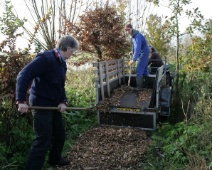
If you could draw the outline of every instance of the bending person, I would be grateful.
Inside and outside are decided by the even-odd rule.
[[[155,47],[149,46],[150,51],[150,55],[148,64],[150,67],[150,72],[151,74],[155,74],[158,68],[162,66],[164,64],[159,54],[154,48]]]
[[[50,150],[48,159],[48,163],[53,166],[57,165],[62,166],[68,165],[71,162],[67,159],[62,158],[61,153],[62,152],[65,140],[65,129],[63,121],[61,112],[64,112],[66,110],[67,100],[65,92],[65,80],[67,68],[66,61],[79,47],[78,41],[73,37],[68,35],[61,38],[58,42],[55,49],[54,49],[40,53],[28,64],[20,71],[17,77],[16,90],[16,99],[18,106],[18,111],[23,113],[28,111],[27,96],[28,87],[31,85],[30,91],[29,102],[30,106],[58,107],[60,110],[32,110],[33,118],[33,125],[35,136],[31,147],[26,165],[26,170],[41,170],[44,164],[45,160],[45,156],[49,148]]]

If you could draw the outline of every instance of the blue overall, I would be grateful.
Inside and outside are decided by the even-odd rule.
[[[65,76],[67,68],[66,63],[62,58],[58,51],[51,50],[38,54],[34,60],[24,67],[22,71],[18,74],[17,78],[16,91],[16,101],[26,101],[26,96],[29,85],[32,83],[30,90],[29,103],[33,106],[42,106],[57,107],[61,103],[66,102],[65,89]],[[60,161],[61,157],[61,153],[64,145],[65,139],[65,130],[63,121],[62,116],[60,112],[55,110],[32,110],[33,118],[33,125],[35,136],[34,140],[31,147],[26,165],[26,170],[41,170],[44,164],[46,152],[50,149],[49,156],[49,163],[56,163]]]
[[[144,76],[148,76],[148,64],[149,52],[149,48],[146,40],[144,36],[136,30],[133,30],[132,33],[132,47],[133,55],[132,59],[135,63],[138,59],[137,67],[136,68],[136,72],[137,76],[141,77]]]

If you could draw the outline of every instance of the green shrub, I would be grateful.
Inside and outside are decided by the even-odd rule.
[[[87,68],[89,69],[81,70],[71,70],[67,75],[66,92],[68,100],[69,105],[75,107],[81,107],[83,108],[95,105],[95,98],[94,77],[92,68]],[[74,139],[75,140],[78,135],[84,132],[97,124],[96,117],[96,112],[93,110],[87,110],[85,111],[67,111],[67,114],[64,115],[66,123],[66,131],[68,132],[68,136],[72,143]]]
[[[5,169],[15,169],[13,170],[19,169],[23,169],[23,166],[27,156],[33,137],[31,115],[29,114],[25,117],[21,117],[16,108],[11,108],[10,104],[3,104],[5,105],[1,105],[1,111],[0,122],[1,126],[0,131],[0,146],[1,150],[0,159],[0,167],[5,167]],[[10,102],[6,102],[4,103],[8,103]]]
[[[212,116],[211,110],[212,106],[212,96],[211,85],[212,79],[211,72],[196,71],[191,73],[181,74],[186,77],[180,77],[182,85],[180,96],[182,111],[182,113],[178,113],[184,115],[184,120],[176,124],[169,124],[169,123],[162,125],[162,127],[156,131],[152,137],[153,142],[150,148],[145,157],[145,160],[143,164],[145,168],[143,169],[159,170],[165,169],[169,170],[194,169],[210,169],[212,165],[211,151],[212,149],[211,141],[212,137],[212,124],[211,126]]]
[[[68,99],[68,103],[72,106],[79,107],[87,107],[93,105],[95,105],[95,99],[96,101],[95,95],[94,78],[93,69],[91,68],[87,68],[89,69],[81,70],[70,70],[67,75],[66,90],[66,94]]]

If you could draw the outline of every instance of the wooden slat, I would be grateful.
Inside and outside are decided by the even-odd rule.
[[[93,66],[97,68],[94,72],[96,74],[96,78],[95,76],[94,80],[97,85],[97,86],[95,87],[100,88],[100,91],[102,98],[103,101],[105,97],[104,91],[105,93],[104,86],[108,85],[107,86],[107,95],[110,97],[111,90],[110,83],[118,79],[119,81],[119,85],[121,85],[122,78],[124,75],[124,70],[123,66],[124,62],[123,59],[117,59],[119,60],[114,60],[104,61],[96,63],[93,64]]]
[[[122,67],[123,65],[122,71],[122,75],[126,74],[125,73],[125,68],[124,70],[125,66],[125,59],[123,57],[122,62]],[[125,85],[125,78],[123,78],[123,82]]]
[[[107,61],[109,65],[114,64],[116,64],[116,60],[109,60]]]
[[[112,71],[117,69],[117,65],[108,65],[108,71]]]
[[[109,77],[115,76],[116,78],[117,74],[117,70],[110,72],[106,75]]]
[[[110,86],[109,81],[108,68],[108,62],[106,62],[106,68],[105,66],[106,70],[106,79],[107,89],[107,93],[110,98]]]
[[[119,81],[119,85],[121,85],[121,78],[120,67],[120,63],[118,59],[117,64],[117,72],[119,73],[117,73]]]
[[[103,66],[102,68],[103,63],[101,63],[103,62],[99,63],[99,70],[100,84],[101,92],[102,100],[104,100],[104,90],[103,81],[102,74],[102,70]]]

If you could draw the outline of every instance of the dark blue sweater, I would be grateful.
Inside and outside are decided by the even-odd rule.
[[[17,77],[16,92],[16,100],[19,101],[26,101],[27,96],[27,90],[31,84],[29,100],[31,105],[36,106],[56,106],[60,103],[66,102],[67,101],[65,93],[65,78],[67,67],[65,61],[60,58],[54,50],[50,50],[52,51],[46,51],[37,55],[35,59],[25,66],[20,72]]]

